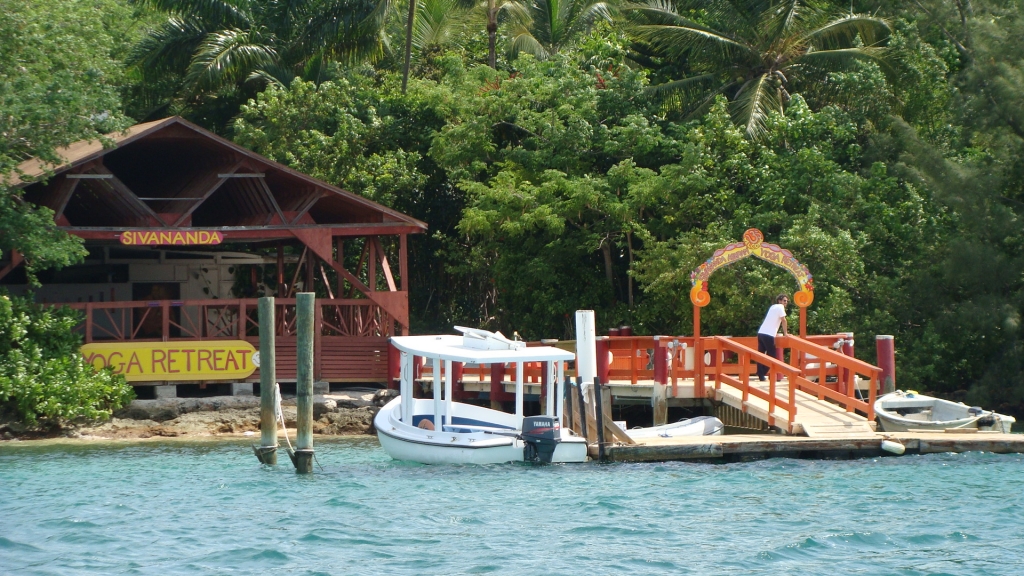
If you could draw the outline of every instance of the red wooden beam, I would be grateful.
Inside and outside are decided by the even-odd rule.
[[[2,268],[0,268],[0,280],[24,261],[24,257],[16,250],[12,249],[10,252],[10,262]]]
[[[167,231],[184,232],[194,230],[207,230],[220,232],[226,241],[235,240],[240,241],[263,240],[294,239],[298,237],[291,231],[304,229],[302,227],[286,226],[261,226],[190,228],[156,227],[135,227],[129,226],[113,228],[108,227],[82,228],[71,226],[57,226],[63,231],[87,240],[106,240],[118,242],[121,232],[127,229],[143,229],[154,232]],[[305,227],[309,229],[317,229],[328,232],[330,237],[354,237],[378,235],[399,235],[424,233],[425,229],[411,224],[388,222],[344,225],[334,224]]]

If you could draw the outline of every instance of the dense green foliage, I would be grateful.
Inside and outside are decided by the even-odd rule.
[[[119,91],[123,84],[124,68],[121,59],[126,48],[125,31],[132,26],[130,11],[118,0],[57,0],[45,3],[28,3],[15,0],[0,0],[0,142],[0,255],[16,248],[26,259],[29,271],[65,266],[81,259],[84,254],[80,241],[54,231],[52,211],[23,203],[9,186],[19,163],[35,156],[56,163],[55,149],[83,138],[95,138],[131,123],[123,115]],[[56,24],[60,22],[74,22],[73,26]]]
[[[78,352],[82,338],[71,330],[81,321],[81,314],[66,307],[58,308],[33,304],[26,299],[0,294],[0,374],[0,405],[9,407],[28,424],[61,425],[79,419],[91,420],[109,418],[112,412],[134,398],[134,392],[121,375],[114,374],[110,369],[96,370]]]
[[[123,57],[132,36],[127,32],[135,25],[132,11],[120,0],[58,0],[42,3],[0,0],[0,173],[0,255],[16,250],[25,257],[30,281],[34,281],[34,271],[80,262],[85,253],[80,240],[56,230],[51,210],[24,203],[12,186],[19,163],[34,156],[59,164],[56,148],[84,138],[94,138],[132,123],[123,114],[120,92],[125,83]],[[26,421],[59,424],[79,418],[104,417],[131,397],[131,391],[120,376],[96,371],[77,354],[80,341],[71,331],[78,319],[70,310],[46,310],[0,295],[0,404],[5,404]]]
[[[448,330],[453,322],[516,331],[528,338],[570,337],[572,310],[592,307],[602,326],[629,323],[641,334],[690,332],[689,271],[752,226],[796,255],[815,275],[815,301],[809,312],[810,332],[857,332],[859,355],[871,359],[874,334],[896,335],[900,385],[1024,413],[1024,343],[1019,332],[1024,305],[1024,56],[1022,8],[1018,1],[770,0],[633,3],[548,0],[420,1],[410,28],[407,2],[230,0],[204,1],[139,0],[133,13],[124,0],[62,1],[53,10],[75,11],[97,4],[100,16],[83,13],[81,26],[99,39],[78,51],[60,37],[80,32],[53,24],[32,43],[23,22],[43,22],[52,8],[12,4],[0,18],[0,33],[30,66],[0,60],[0,165],[6,172],[25,155],[47,156],[56,145],[135,119],[174,110],[262,154],[426,221],[432,231],[410,242],[413,331]],[[702,320],[711,333],[752,334],[773,294],[794,288],[784,271],[750,259],[716,273]],[[50,258],[29,230],[50,234],[47,211],[20,204],[7,192],[0,210],[0,250],[19,247],[39,266],[68,264],[75,252],[57,250]],[[349,7],[349,19],[320,19],[328,7]],[[406,30],[411,28],[408,87],[403,89]],[[31,120],[32,116],[67,120],[57,128]]]

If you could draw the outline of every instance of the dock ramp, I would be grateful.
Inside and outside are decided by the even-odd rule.
[[[714,380],[714,385],[704,389],[708,398],[733,407],[789,434],[820,438],[862,437],[876,435],[871,423],[874,419],[873,406],[880,368],[798,337],[788,337],[784,339],[794,363],[790,365],[781,359],[765,355],[737,340],[716,336],[702,339],[701,344],[711,358],[703,373]],[[767,368],[767,379],[763,381],[753,378],[757,363]],[[862,375],[869,384],[866,397],[859,392]],[[826,364],[835,368],[831,383],[827,381]],[[813,370],[803,359],[813,358],[817,361]]]
[[[854,437],[873,436],[875,431],[865,417],[852,412],[826,400],[820,400],[816,397],[797,389],[796,394],[797,411],[793,423],[793,434],[811,437]],[[727,384],[722,384],[720,388],[710,390],[715,394],[713,399],[735,408],[755,418],[771,424],[769,417],[769,405],[767,400],[749,394],[747,401],[743,401],[743,394],[741,390]],[[776,395],[781,402],[788,397],[789,383],[784,379],[776,384]],[[774,421],[780,423],[789,421],[789,413],[785,408],[775,407]],[[758,389],[766,395],[769,394],[768,382],[752,382],[750,387]]]

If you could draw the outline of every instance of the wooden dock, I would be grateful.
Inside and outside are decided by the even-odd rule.
[[[960,433],[926,432],[918,433],[903,432],[899,433],[873,433],[856,436],[817,438],[771,434],[661,438],[645,440],[644,444],[604,446],[605,461],[616,462],[697,461],[730,462],[754,460],[779,457],[817,459],[845,459],[894,456],[881,448],[882,441],[886,439],[902,443],[906,450],[905,455],[977,451],[1005,454],[1024,453],[1024,435],[989,432]],[[593,448],[590,456],[597,457],[597,450]]]
[[[1005,454],[1024,453],[1024,435],[970,430],[889,433],[876,431],[876,423],[849,408],[798,389],[794,392],[796,412],[790,427],[788,411],[784,408],[789,392],[789,379],[783,378],[776,382],[775,391],[776,402],[769,403],[770,393],[769,382],[751,382],[745,399],[742,390],[725,383],[706,382],[701,396],[693,379],[680,379],[667,390],[668,405],[709,407],[718,415],[724,409],[765,425],[769,432],[716,436],[653,438],[634,444],[624,444],[608,433],[601,451],[596,441],[590,445],[591,458],[614,462],[693,461],[698,462],[733,462],[771,458],[842,459],[869,458],[895,455],[882,449],[882,441],[891,440],[905,447],[904,455],[977,451]],[[653,380],[614,380],[603,386],[613,405],[649,404],[658,387]],[[462,382],[462,390],[472,393],[487,392],[495,388],[483,378],[469,377]],[[541,394],[542,388],[539,383],[523,383],[526,394]],[[515,382],[502,379],[500,389],[509,393],[514,392]],[[868,381],[861,380],[858,387],[867,396]],[[594,419],[590,416],[590,427],[593,434]]]

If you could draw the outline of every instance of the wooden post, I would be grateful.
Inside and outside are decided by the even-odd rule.
[[[654,381],[652,392],[653,426],[663,425],[667,423],[667,386],[668,364],[667,350],[663,343],[664,336],[654,336]]]
[[[880,377],[882,392],[883,394],[895,391],[895,357],[894,336],[890,335],[876,335],[877,364],[881,369]]]
[[[276,364],[275,297],[261,297],[258,301],[260,373],[260,412],[261,444],[259,448],[253,447],[257,457],[261,463],[273,466],[277,464],[277,422],[275,405],[276,395]]]
[[[276,295],[279,297],[285,297],[284,278],[284,246],[279,242],[277,246],[276,277]]]
[[[548,398],[548,391],[551,386],[550,376],[551,372],[551,362],[541,362],[541,387],[539,399],[540,399],[540,413],[547,416],[549,413],[547,409],[549,405]]]
[[[848,368],[839,368],[837,371],[837,391],[847,396],[852,398],[856,397],[855,383],[854,382],[855,374]],[[854,357],[854,334],[851,332],[842,332],[837,334],[842,337],[842,346],[838,351],[842,354],[850,357]],[[826,363],[823,359],[822,364]]]
[[[562,408],[562,417],[561,424],[563,428],[575,430],[573,423],[573,414],[571,397],[572,384],[569,376],[565,376],[562,388],[562,397],[560,401]]]
[[[578,420],[580,428],[579,432],[581,436],[587,440],[588,444],[590,443],[588,432],[586,403],[584,398],[582,377],[577,376],[576,389],[576,400],[577,406],[574,406],[574,416],[578,416]],[[578,407],[578,413],[575,412]]]
[[[602,389],[605,387],[598,382],[594,382],[594,387],[596,423],[596,439],[598,447],[598,461],[605,461],[605,455],[604,450],[605,444],[605,438],[603,422],[604,420],[604,406]]]
[[[700,307],[693,305],[693,325],[694,347],[694,393],[696,397],[703,398],[705,393],[704,387],[705,375],[703,356],[704,354],[703,344],[701,338],[701,328]]]
[[[297,361],[296,377],[297,433],[296,447],[293,463],[298,473],[312,473],[314,453],[312,435],[313,407],[313,362],[315,293],[309,292],[297,293],[296,303]]]

